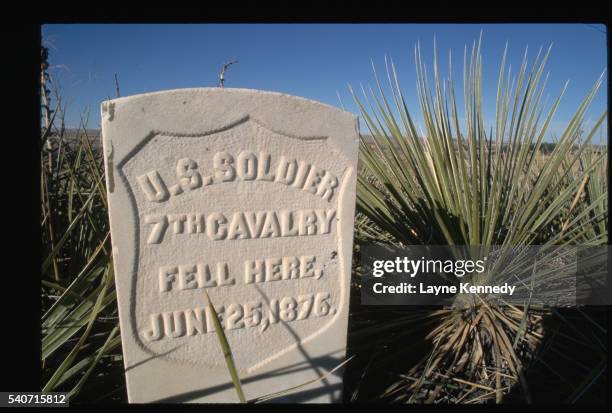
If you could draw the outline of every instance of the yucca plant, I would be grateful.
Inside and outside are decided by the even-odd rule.
[[[422,61],[419,44],[415,48],[418,105],[425,128],[417,129],[392,61],[385,60],[388,88],[384,88],[374,69],[378,92],[362,90],[361,96],[351,91],[371,138],[362,140],[360,148],[361,167],[358,178],[356,244],[388,242],[400,245],[468,245],[518,247],[533,245],[607,245],[607,147],[592,145],[592,139],[608,115],[606,110],[587,133],[582,132],[585,114],[603,80],[603,73],[583,100],[547,155],[541,149],[564,92],[565,86],[549,107],[542,102],[547,79],[544,70],[551,48],[538,53],[533,63],[529,66],[526,51],[518,74],[514,78],[506,64],[507,46],[501,62],[495,103],[483,103],[481,40],[463,55],[463,103],[456,96],[450,53],[448,79],[440,78],[435,43],[432,82]],[[544,360],[542,349],[556,345],[546,339],[554,336],[559,343],[559,335],[550,332],[553,318],[568,323],[577,315],[588,317],[585,312],[576,309],[569,317],[556,310],[540,306],[504,304],[481,296],[464,297],[460,295],[455,300],[463,305],[435,310],[404,308],[393,322],[366,326],[354,333],[369,338],[388,330],[409,346],[410,332],[425,328],[423,356],[403,372],[397,372],[392,385],[374,399],[386,401],[472,403],[502,400],[518,388],[526,402],[534,400],[526,376],[527,368]],[[563,327],[565,336],[596,351],[595,362],[582,373],[585,378],[605,367],[605,344],[593,345],[593,334],[605,339],[605,329],[590,316],[591,330]],[[595,380],[571,383],[563,395],[582,394]],[[484,125],[484,104],[495,106],[495,125]],[[552,272],[545,277],[538,274],[530,277],[536,288],[559,276]],[[380,309],[363,309],[361,318],[368,319]]]
[[[107,210],[107,201],[99,136],[88,136],[86,114],[79,129],[69,134],[64,126],[65,109],[61,103],[61,96],[56,88],[55,98],[57,102],[53,111],[48,110],[48,96],[44,101],[47,108],[40,139],[41,157],[41,214],[40,221],[42,236],[41,296],[42,300],[42,391],[67,391],[71,401],[79,400],[78,396],[88,401],[115,401],[126,400],[121,355],[119,330]],[[53,87],[52,77],[46,76],[46,86]],[[86,382],[86,392],[81,392]]]

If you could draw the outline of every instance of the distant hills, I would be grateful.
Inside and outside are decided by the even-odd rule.
[[[64,130],[64,137],[65,141],[64,144],[72,144],[76,143],[76,139],[81,139],[84,133],[84,129],[68,128]],[[101,130],[97,129],[86,129],[85,131],[90,143],[95,150],[101,148],[102,143],[100,137]],[[541,146],[541,151],[544,153],[549,153],[553,151],[556,144],[553,142],[543,142]],[[361,136],[364,141],[372,146],[374,145],[374,140],[372,136],[368,134],[362,134]],[[594,144],[593,146],[601,150],[606,150],[607,145]],[[457,140],[453,139],[456,147],[457,145]],[[52,139],[52,141],[56,140],[57,139]]]

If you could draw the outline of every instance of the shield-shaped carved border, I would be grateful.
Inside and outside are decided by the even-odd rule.
[[[172,361],[181,363],[194,364],[188,361],[157,353],[153,351],[143,343],[137,331],[135,312],[137,290],[136,286],[139,269],[138,255],[141,247],[140,232],[140,220],[136,201],[132,187],[123,170],[127,162],[131,159],[155,137],[159,135],[184,138],[188,137],[196,139],[203,138],[231,129],[246,122],[254,122],[261,127],[275,134],[284,136],[288,139],[295,139],[307,141],[316,140],[322,140],[329,144],[328,136],[295,136],[285,132],[274,130],[252,116],[246,115],[222,127],[197,133],[183,133],[172,131],[152,130],[147,134],[121,159],[117,163],[115,167],[118,175],[127,191],[130,202],[130,211],[134,223],[130,243],[133,247],[131,251],[131,278],[129,295],[130,299],[129,333],[142,350],[153,356],[161,356]],[[335,323],[341,312],[339,311],[318,329],[298,342],[293,343],[268,357],[246,368],[247,373],[254,371],[275,359],[295,350],[300,346],[312,340],[324,332]],[[340,285],[339,297],[339,306],[348,306],[348,302],[344,302],[346,296],[345,289],[350,287],[344,281],[344,274],[350,270],[350,258],[340,252],[338,259],[339,272],[336,276]],[[339,180],[338,205],[337,216],[341,217],[345,216],[344,212],[345,204],[344,199],[354,171],[353,167],[347,167]],[[344,251],[343,243],[347,242],[339,231],[340,223],[336,226],[338,233],[338,251]],[[112,181],[108,185],[115,185]]]

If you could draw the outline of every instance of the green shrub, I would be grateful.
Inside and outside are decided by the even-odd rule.
[[[543,54],[541,49],[533,64],[529,67],[526,52],[516,80],[511,79],[504,52],[498,79],[495,107],[496,116],[492,127],[485,126],[482,95],[482,60],[479,41],[464,55],[463,88],[463,114],[459,112],[449,55],[449,79],[439,77],[437,55],[434,44],[433,83],[429,80],[418,45],[415,49],[418,104],[425,128],[419,133],[402,92],[394,65],[386,60],[388,91],[383,86],[374,72],[379,93],[352,94],[371,137],[362,139],[360,150],[361,167],[358,178],[356,244],[387,242],[402,245],[428,244],[439,245],[525,246],[530,245],[607,245],[607,147],[592,145],[593,137],[608,115],[606,110],[587,134],[582,133],[585,113],[603,80],[603,73],[588,93],[553,146],[544,140],[565,88],[548,109],[542,101],[547,79],[543,75],[550,48]],[[481,298],[457,295],[457,300],[469,304],[468,308],[452,308],[432,311],[410,308],[399,311],[406,320],[405,324],[394,322],[393,332],[414,328],[419,322],[431,324],[425,338],[430,345],[422,358],[377,399],[416,402],[483,402],[493,398],[499,402],[518,385],[526,401],[532,400],[525,375],[526,367],[544,359],[539,354],[552,334],[544,329],[551,317],[560,317],[558,311],[525,305],[520,308]],[[602,367],[601,360],[605,360],[605,346],[598,345],[593,370],[587,369],[588,374]],[[582,389],[577,377],[573,377],[564,397]],[[536,288],[545,285],[543,275],[532,276]],[[361,317],[367,318],[376,309],[363,309]],[[584,342],[584,333],[570,337],[577,341]],[[600,332],[601,326],[595,323],[589,332]],[[370,329],[379,332],[383,328],[380,323]]]

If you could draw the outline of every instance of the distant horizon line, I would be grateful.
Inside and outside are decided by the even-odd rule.
[[[84,130],[89,134],[100,134],[101,130],[100,128],[86,128],[78,127],[80,128],[70,127],[69,129],[67,126],[64,130],[66,134],[70,134],[73,135]],[[374,141],[372,135],[368,134],[361,134],[360,132],[360,136],[365,140],[369,140],[373,143]],[[608,146],[608,138],[605,143],[597,143],[591,142],[595,146]],[[549,143],[553,144],[557,142],[544,140],[542,143]],[[457,140],[457,138],[453,136],[452,140]],[[423,139],[423,136],[419,136],[418,139]],[[467,138],[462,138],[465,139]],[[534,143],[536,142],[531,142]]]

